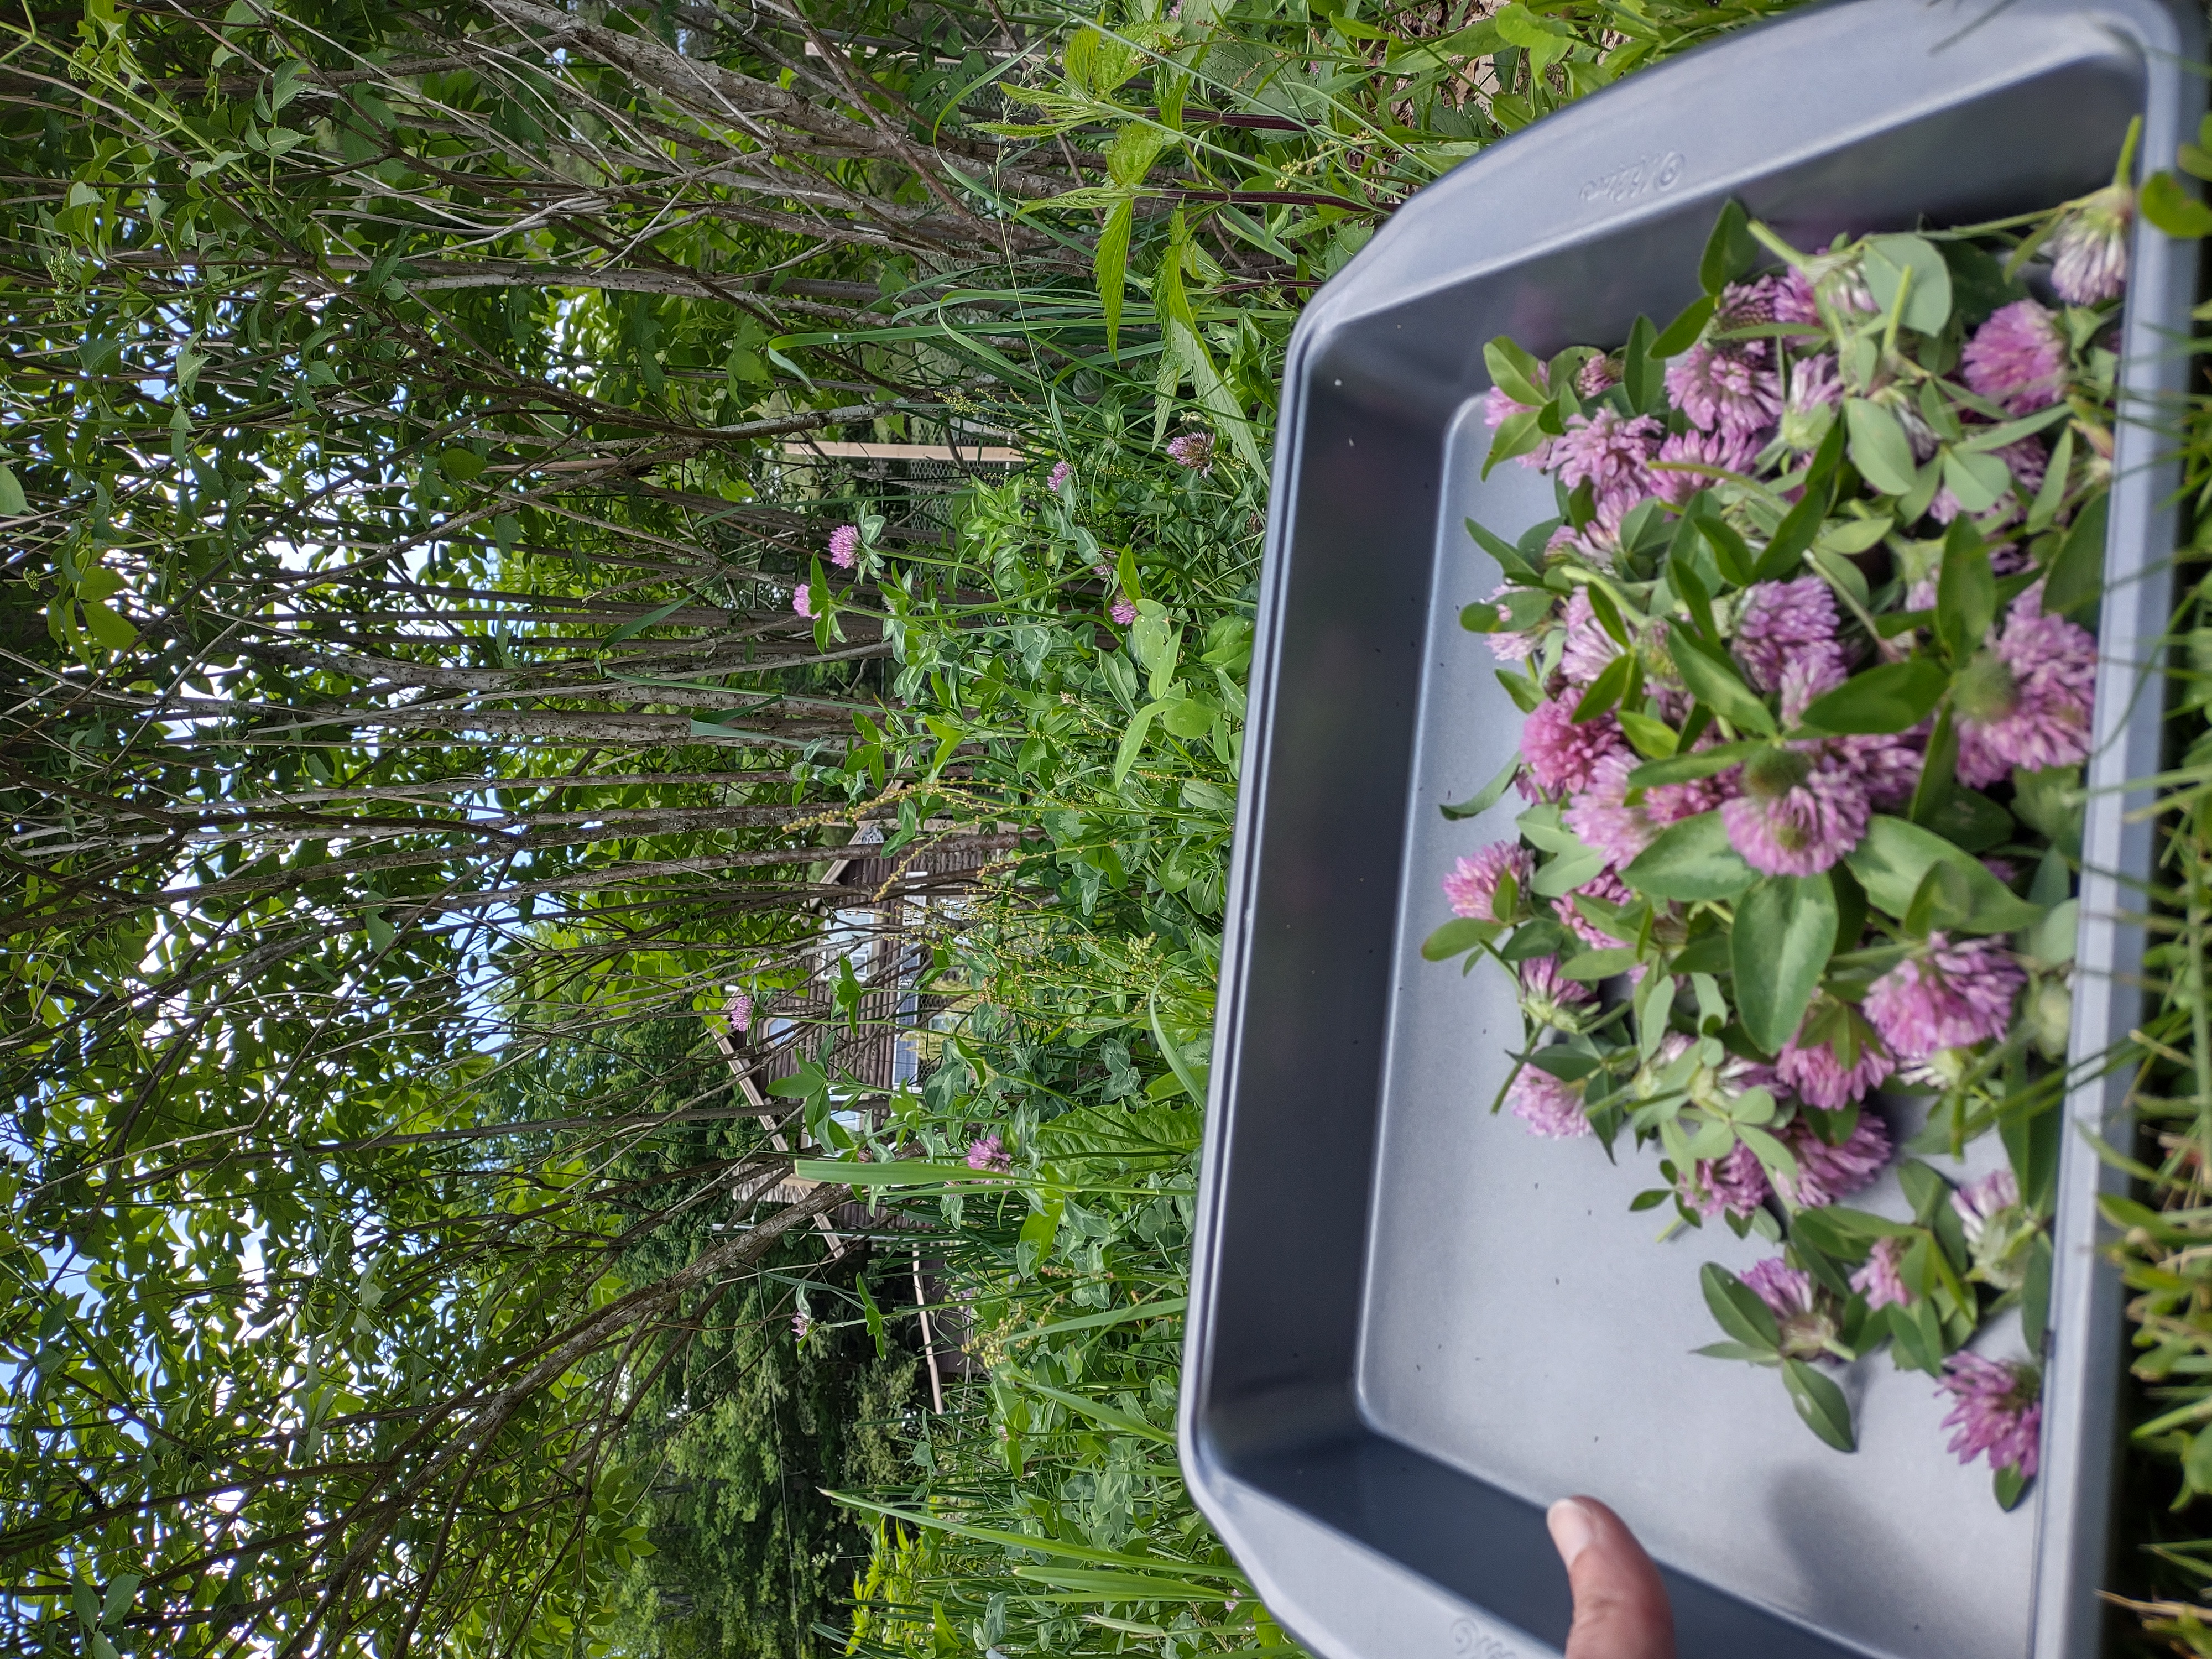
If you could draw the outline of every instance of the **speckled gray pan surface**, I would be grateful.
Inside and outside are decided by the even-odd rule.
[[[2073,1135],[2063,1171],[2042,1476],[2020,1510],[1997,1511],[1984,1469],[1950,1460],[1930,1380],[1877,1357],[1846,1370],[1862,1449],[1845,1457],[1810,1437],[1771,1375],[1689,1353],[1717,1335],[1696,1289],[1700,1261],[1743,1267],[1764,1252],[1714,1228],[1662,1244],[1626,1201],[1653,1177],[1629,1151],[1613,1169],[1594,1143],[1540,1143],[1486,1111],[1520,1029],[1503,976],[1425,964],[1418,944],[1443,915],[1437,883],[1455,856],[1511,831],[1510,803],[1475,823],[1447,823],[1436,807],[1479,789],[1516,746],[1520,717],[1456,614],[1499,580],[1460,526],[1469,514],[1508,536],[1552,513],[1549,483],[1511,465],[1482,482],[1482,342],[1505,332],[1540,351],[1620,340],[1639,312],[1663,322],[1694,295],[1697,257],[1720,203],[1732,194],[1803,246],[1844,232],[1967,222],[2047,205],[2107,179],[2130,118],[2145,117],[2144,155],[2167,157],[2203,111],[2191,14],[2157,4],[1847,0],[1754,29],[1588,100],[1486,153],[1411,201],[1308,308],[1289,353],[1232,882],[1182,1405],[1182,1460],[1193,1492],[1288,1628],[1327,1659],[1537,1659],[1564,1640],[1570,1599],[1540,1520],[1547,1502],[1574,1491],[1606,1496],[1646,1538],[1668,1575],[1685,1654],[1698,1659],[2087,1659],[2097,1650],[2122,1336],[2118,1289],[2091,1254],[2101,1167]],[[2074,1051],[2092,1055],[2136,1019],[2140,936],[2126,921],[2150,848],[2117,786],[2155,767],[2160,707],[2152,659],[2169,594],[2171,425],[2195,254],[2139,226],[2123,345],[2129,406],[2114,492],[2085,884]],[[2112,1080],[2077,1088],[2069,1114],[2101,1128],[2120,1098]],[[2001,1156],[1990,1144],[1948,1173],[1970,1175]],[[2016,1352],[2016,1326],[1977,1345]],[[1897,1212],[1893,1184],[1868,1200]]]

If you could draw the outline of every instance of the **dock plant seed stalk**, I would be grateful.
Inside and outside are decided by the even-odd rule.
[[[1571,347],[1544,362],[1503,337],[1488,345],[1490,469],[1518,463],[1554,480],[1559,514],[1511,542],[1469,520],[1506,581],[1462,619],[1486,639],[1526,720],[1516,759],[1453,817],[1474,817],[1517,787],[1519,836],[1461,858],[1443,884],[1454,915],[1423,947],[1433,961],[1479,952],[1516,979],[1526,1038],[1498,1103],[1535,1135],[1656,1151],[1659,1181],[1634,1206],[1673,1208],[1668,1231],[1717,1222],[1778,1252],[1741,1275],[1705,1265],[1702,1292],[1724,1337],[1702,1352],[1775,1370],[1806,1425],[1839,1450],[1856,1445],[1850,1407],[1832,1371],[1881,1346],[1948,1397],[1949,1451],[1991,1468],[1999,1503],[2014,1505],[2036,1472],[2052,1203],[2069,1024],[2083,763],[2088,751],[2114,410],[2114,334],[2133,198],[2119,182],[2044,216],[1976,231],[1879,234],[1804,252],[1729,204],[1701,260],[1703,296],[1663,329],[1642,318],[1618,348]],[[2005,1153],[1987,1175],[1955,1187],[1927,1160],[1995,1131]],[[1893,1169],[1901,1198],[1886,1215],[1845,1202]],[[1998,1340],[1992,1321],[2017,1307],[2019,1334]]]

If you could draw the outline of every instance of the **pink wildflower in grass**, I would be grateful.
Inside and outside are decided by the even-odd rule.
[[[1577,895],[1624,908],[1634,902],[1635,896],[1614,871],[1608,869],[1553,902],[1559,919],[1591,950],[1614,947],[1625,942],[1608,934],[1587,918],[1572,902]]]
[[[1547,1139],[1573,1139],[1589,1135],[1593,1130],[1584,1109],[1580,1085],[1565,1083],[1534,1065],[1523,1065],[1505,1097],[1510,1109],[1533,1134]]]
[[[1815,575],[1794,580],[1756,583],[1746,591],[1731,641],[1732,649],[1755,689],[1766,693],[1778,689],[1784,667],[1807,647],[1833,645],[1840,625],[1833,594],[1827,583]]]
[[[1538,788],[1554,798],[1588,788],[1596,761],[1607,753],[1626,746],[1618,722],[1610,713],[1577,726],[1571,718],[1580,694],[1571,693],[1540,703],[1523,723],[1521,745],[1526,772]]]
[[[2023,1478],[2032,1478],[2037,1471],[2039,1443],[2041,1374],[2039,1368],[2027,1361],[1996,1362],[1966,1352],[1948,1358],[1938,1392],[1949,1394],[1954,1404],[1941,1426],[1957,1431],[1948,1446],[1963,1465],[1985,1455],[1992,1470],[2016,1469]]]
[[[1664,377],[1668,397],[1700,430],[1720,430],[1742,438],[1763,433],[1773,425],[1781,409],[1781,387],[1763,340],[1700,343],[1670,362]]]
[[[1211,432],[1197,431],[1182,434],[1171,441],[1165,446],[1168,455],[1179,465],[1189,470],[1201,473],[1210,473],[1215,453],[1215,439]]]
[[[1721,1160],[1698,1160],[1686,1178],[1677,1176],[1677,1192],[1683,1203],[1703,1218],[1712,1218],[1724,1212],[1741,1219],[1750,1216],[1765,1202],[1771,1191],[1764,1169],[1748,1146],[1740,1143]]]
[[[1864,1012],[1892,1053],[1905,1063],[1917,1062],[1941,1050],[2002,1036],[2008,1025],[2014,1003],[2027,977],[2010,951],[1995,939],[1973,939],[1954,945],[1941,932],[1931,933],[1922,953],[1902,962],[1873,983],[1863,1004]]]
[[[1011,1169],[1011,1155],[1005,1147],[998,1133],[993,1131],[972,1142],[966,1154],[965,1162],[969,1168],[981,1171],[1003,1173]]]
[[[1442,884],[1452,911],[1460,917],[1485,921],[1511,922],[1528,902],[1534,874],[1533,854],[1516,842],[1497,841],[1470,857],[1461,857]],[[1515,883],[1516,896],[1512,908],[1501,915],[1495,908],[1497,891],[1501,878],[1510,876]]]
[[[1798,1173],[1794,1181],[1784,1176],[1778,1182],[1784,1195],[1802,1207],[1825,1207],[1873,1182],[1888,1160],[1893,1148],[1886,1126],[1870,1113],[1862,1112],[1852,1131],[1841,1146],[1831,1146],[1802,1119],[1783,1132],[1782,1139],[1797,1161]]]
[[[1562,617],[1567,630],[1559,669],[1571,684],[1589,685],[1621,652],[1621,648],[1597,620],[1586,586],[1577,586],[1569,599]]]
[[[814,615],[811,606],[811,591],[810,584],[801,583],[794,588],[793,595],[793,609],[798,617],[811,619]]]
[[[1880,1042],[1869,1035],[1862,1036],[1853,1064],[1844,1066],[1832,1042],[1818,1042],[1801,1047],[1795,1037],[1785,1042],[1775,1062],[1778,1076],[1809,1105],[1826,1110],[1836,1110],[1861,1099],[1887,1079],[1895,1069],[1894,1059]]]
[[[2068,367],[2068,349],[2056,317],[2033,299],[2023,299],[2000,308],[1984,322],[1963,347],[1960,375],[1970,390],[2016,416],[2029,414],[2058,401],[2064,392]]]
[[[1702,431],[1695,428],[1667,436],[1659,445],[1650,481],[1650,493],[1674,507],[1680,507],[1693,495],[1713,480],[1708,473],[1686,470],[1667,471],[1665,464],[1684,464],[1688,466],[1717,467],[1740,473],[1747,471],[1759,448],[1749,434],[1724,430]]]
[[[1593,415],[1571,416],[1565,434],[1552,443],[1552,463],[1560,480],[1571,488],[1589,483],[1601,519],[1613,524],[1631,507],[1653,492],[1653,481],[1647,469],[1664,435],[1664,427],[1652,416],[1624,416],[1601,407]]]
[[[802,1343],[807,1339],[814,1322],[809,1314],[803,1310],[793,1313],[792,1322],[794,1337]]]
[[[857,526],[848,524],[840,526],[832,532],[829,540],[829,556],[833,564],[841,568],[849,569],[854,568],[860,545],[860,533]]]
[[[2045,246],[2051,260],[2051,289],[2070,305],[2091,306],[2117,298],[2124,289],[2127,270],[2127,240],[2135,211],[2134,191],[2126,185],[2114,184],[2087,198],[2069,211]]]
[[[1866,1263],[1850,1276],[1850,1287],[1865,1296],[1870,1311],[1891,1305],[1909,1306],[1916,1298],[1901,1275],[1901,1264],[1908,1243],[1903,1237],[1891,1236],[1876,1240]]]
[[[1125,597],[1115,600],[1109,609],[1109,614],[1114,623],[1120,626],[1126,627],[1131,626],[1136,621],[1138,614],[1135,604]]]
[[[1521,404],[1499,387],[1493,386],[1485,396],[1484,414],[1486,425],[1494,431],[1513,415],[1527,411],[1531,406]],[[1523,467],[1543,469],[1549,467],[1553,440],[1546,437],[1535,448],[1516,458]],[[1539,387],[1548,387],[1548,370],[1547,366],[1540,363],[1536,369]]]
[[[1831,867],[1859,844],[1872,811],[1864,792],[1852,777],[1822,757],[1796,749],[1776,749],[1758,755],[1742,769],[1743,793],[1720,808],[1731,846],[1752,866],[1766,874],[1814,875]]]
[[[2040,610],[2040,583],[2023,591],[2010,608],[2002,630],[1960,672],[1954,698],[1959,738],[1958,776],[1972,787],[2003,781],[2015,767],[2033,769],[2077,763],[2088,756],[2096,664],[2095,638],[2084,629]]]
[[[749,1030],[753,1015],[753,1000],[750,994],[739,990],[732,995],[726,1010],[731,1030],[735,1033],[743,1034]]]
[[[1048,489],[1056,493],[1073,477],[1073,465],[1063,459],[1054,464],[1048,476]]]

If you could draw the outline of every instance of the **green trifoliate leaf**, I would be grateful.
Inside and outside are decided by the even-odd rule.
[[[1882,665],[1856,676],[1808,705],[1801,719],[1804,726],[1821,732],[1848,734],[1881,734],[1903,732],[1915,726],[1932,711],[1948,685],[1949,677],[1941,665],[1923,657]]]

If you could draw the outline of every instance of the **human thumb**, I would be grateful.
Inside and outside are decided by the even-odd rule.
[[[1575,1609],[1565,1659],[1673,1659],[1675,1652],[1671,1611],[1657,1569],[1625,1523],[1606,1505],[1585,1496],[1559,1500],[1547,1514],[1547,1527],[1569,1573]]]

